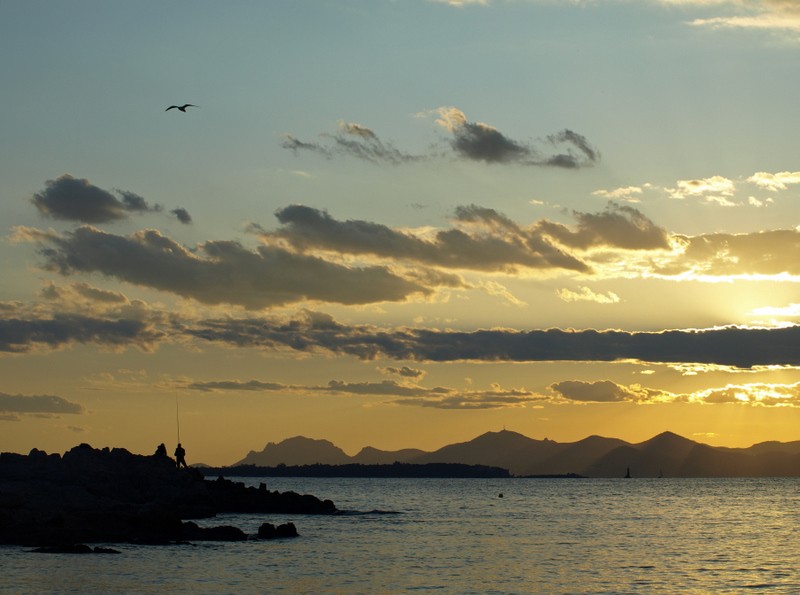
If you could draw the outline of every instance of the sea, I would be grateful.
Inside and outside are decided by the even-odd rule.
[[[160,546],[106,545],[122,552],[117,555],[36,554],[23,547],[0,546],[0,593],[159,593],[511,593],[800,593],[800,478],[765,479],[448,479],[240,478],[247,484],[265,483],[270,490],[293,491],[332,499],[343,514],[332,516],[224,515],[201,522],[205,525],[232,524],[254,535],[262,522],[294,522],[301,537],[292,539]]]

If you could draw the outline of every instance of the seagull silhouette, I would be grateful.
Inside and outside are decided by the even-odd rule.
[[[189,107],[199,107],[193,104],[185,104],[181,106],[173,105],[165,109],[167,110],[164,111],[168,111],[171,109],[176,108],[182,112],[186,112],[186,108]]]

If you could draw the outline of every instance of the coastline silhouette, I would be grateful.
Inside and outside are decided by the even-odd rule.
[[[512,431],[487,432],[467,442],[447,445],[431,452],[410,448],[386,452],[369,446],[351,456],[327,440],[312,439],[299,436],[268,444],[261,451],[251,451],[243,458],[229,465],[264,467],[318,465],[342,466],[356,465],[452,463],[470,465],[488,465],[508,470],[512,476],[554,476],[575,475],[587,477],[623,477],[627,471],[636,473],[635,478],[678,477],[800,477],[800,442],[765,442],[745,448],[720,448],[693,441],[670,432],[665,432],[643,442],[631,443],[615,438],[592,436],[570,443],[533,439]]]

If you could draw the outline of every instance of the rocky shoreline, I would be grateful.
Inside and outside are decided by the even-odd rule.
[[[195,541],[237,541],[252,538],[296,537],[297,530],[291,522],[277,527],[265,523],[257,536],[248,536],[240,528],[228,526],[201,527],[189,520],[209,518],[221,513],[337,514],[334,502],[309,495],[268,490],[264,484],[256,488],[222,478],[207,480],[195,469],[178,469],[170,457],[135,455],[124,449],[96,449],[86,444],[81,444],[62,455],[50,454],[34,449],[27,455],[0,453],[0,544],[45,547],[92,543],[168,544]]]

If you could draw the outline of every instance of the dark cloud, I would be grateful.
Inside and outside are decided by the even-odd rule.
[[[149,206],[144,198],[132,192],[121,190],[115,190],[122,198],[122,202],[124,206],[125,210],[135,212],[159,212],[164,209],[159,205]]]
[[[566,146],[566,152],[553,155],[548,157],[546,163],[553,166],[574,169],[593,164],[599,160],[600,156],[597,150],[590,145],[588,141],[584,136],[567,129],[556,134],[548,136],[548,141],[555,147]]]
[[[176,217],[180,223],[186,224],[190,224],[192,222],[192,218],[186,209],[182,208],[177,208],[170,211],[170,213]]]
[[[77,293],[86,298],[93,301],[114,304],[121,304],[129,302],[127,299],[122,293],[105,290],[90,286],[86,283],[80,282],[72,284],[72,287]]]
[[[349,382],[338,380],[332,380],[326,385],[285,385],[276,383],[252,380],[250,381],[227,381],[195,382],[186,386],[190,389],[209,392],[230,391],[247,391],[270,392],[279,391],[294,392],[307,395],[317,394],[388,397],[398,397],[388,402],[392,404],[447,409],[489,409],[523,405],[530,402],[544,400],[548,398],[522,389],[503,389],[497,386],[485,391],[460,391],[456,389],[444,387],[425,387],[414,384],[406,384],[388,380],[377,382]]]
[[[315,152],[329,158],[335,155],[345,155],[368,161],[377,164],[397,165],[421,159],[422,158],[400,151],[390,143],[381,141],[373,131],[359,124],[340,121],[338,133],[322,135],[328,140],[327,144],[303,142],[290,135],[284,135],[282,147],[294,151],[303,150]]]
[[[381,369],[387,373],[396,375],[407,378],[421,379],[426,375],[426,371],[415,368],[411,368],[407,366],[403,366],[399,368],[395,367],[386,367]]]
[[[317,389],[334,393],[343,393],[357,395],[367,395],[413,397],[425,396],[449,391],[440,387],[431,389],[413,385],[411,386],[403,384],[390,380],[386,380],[379,382],[364,382],[356,383],[333,380],[324,387],[320,387]]]
[[[185,329],[185,333],[205,341],[220,342],[239,347],[256,347],[268,349],[291,349],[304,352],[324,351],[370,360],[382,357],[399,360],[443,362],[456,361],[509,362],[559,361],[613,361],[636,360],[646,362],[716,364],[747,368],[759,365],[800,365],[800,326],[770,329],[729,327],[704,330],[674,330],[659,332],[641,332],[582,330],[578,331],[557,329],[524,331],[498,329],[467,332],[409,328],[383,329],[367,325],[349,326],[338,324],[330,315],[307,314],[290,321],[272,321],[263,318],[205,320]]]
[[[40,317],[14,315],[14,310],[0,319],[0,352],[20,353],[43,348],[53,349],[79,343],[111,348],[131,346],[149,350],[163,341],[182,341],[189,338],[199,343],[215,343],[235,347],[351,356],[365,360],[386,359],[425,362],[475,361],[479,362],[624,361],[630,360],[653,363],[702,364],[749,368],[757,366],[800,366],[800,326],[773,328],[741,328],[735,326],[702,330],[671,330],[659,332],[644,332],[552,329],[524,331],[501,329],[462,331],[407,328],[382,328],[369,325],[344,325],[325,313],[306,310],[291,319],[271,317],[206,319],[202,320],[182,319],[176,315],[166,317],[157,312],[147,315],[130,307],[130,311],[139,318],[119,318],[65,314]],[[557,385],[565,399],[577,395],[576,385]],[[328,385],[318,390],[342,390],[341,385]],[[392,387],[386,383],[374,383],[373,389]],[[609,389],[609,385],[598,385],[592,390]],[[297,388],[274,385],[273,390]],[[254,384],[253,390],[267,388]],[[412,367],[406,373],[411,379]]]
[[[563,398],[569,401],[599,403],[622,402],[629,402],[644,403],[674,400],[675,396],[662,391],[643,387],[639,385],[627,386],[620,385],[608,380],[589,382],[568,380],[552,384],[549,388]]]
[[[398,396],[402,397],[423,396],[448,392],[448,389],[438,388],[431,389],[413,385],[408,385],[389,380],[377,382],[349,382],[338,380],[331,380],[325,385],[290,385],[252,380],[250,381],[225,381],[195,382],[186,386],[190,389],[209,392],[214,391],[243,391],[266,392],[283,391],[292,392],[384,396]]]
[[[572,169],[594,165],[600,158],[599,152],[593,148],[585,137],[567,129],[547,137],[547,146],[537,146],[531,143],[525,143],[511,139],[492,126],[481,122],[470,122],[459,108],[452,107],[441,107],[433,112],[438,115],[437,123],[452,134],[451,147],[461,157],[487,163],[513,163],[525,165],[550,166]]]
[[[276,216],[284,227],[275,232],[261,232],[264,239],[275,237],[287,242],[299,250],[315,248],[355,254],[368,254],[385,258],[415,261],[429,266],[511,272],[517,266],[540,269],[558,268],[587,272],[590,268],[579,259],[561,250],[535,229],[523,228],[491,209],[473,206],[461,207],[457,210],[456,221],[463,228],[440,231],[429,241],[384,225],[360,220],[338,221],[325,212],[309,207],[294,205],[277,211]]]
[[[254,309],[276,306],[304,300],[315,300],[347,304],[364,304],[385,301],[403,301],[413,294],[430,294],[432,290],[414,281],[401,278],[385,267],[349,267],[312,256],[289,252],[279,247],[261,246],[252,252],[233,240],[205,242],[194,253],[155,230],[145,230],[129,236],[118,236],[85,226],[64,235],[40,234],[31,237],[42,244],[40,252],[45,258],[47,268],[68,275],[74,273],[98,273],[134,284],[170,292],[208,304],[234,304]]]
[[[547,137],[546,141],[539,146],[514,140],[488,124],[468,121],[463,112],[456,107],[442,107],[430,112],[438,116],[437,123],[453,135],[449,145],[455,155],[464,159],[492,164],[515,164],[558,167],[572,169],[594,165],[600,158],[599,152],[593,148],[584,136],[567,129]],[[359,124],[339,121],[339,131],[334,134],[323,134],[324,142],[304,142],[289,134],[284,135],[282,147],[288,150],[313,152],[329,158],[339,155],[346,155],[374,163],[396,165],[410,162],[435,159],[440,156],[432,153],[425,155],[413,155],[399,150],[390,143],[382,141],[372,130]]]
[[[523,406],[529,404],[546,400],[548,398],[523,389],[504,389],[496,387],[491,390],[483,391],[450,391],[447,395],[437,396],[431,396],[416,399],[404,398],[393,401],[394,404],[416,406],[430,408],[456,410],[477,410],[494,409]]]
[[[114,191],[120,195],[120,199],[110,192],[93,185],[86,179],[79,179],[65,174],[54,180],[48,180],[44,191],[34,194],[31,200],[41,214],[57,219],[93,223],[104,223],[124,219],[132,212],[156,212],[162,210],[159,205],[151,206],[140,196],[131,192],[119,190]]]
[[[469,159],[483,161],[489,163],[530,162],[534,153],[532,149],[508,138],[493,127],[481,123],[465,122],[452,130],[454,137],[451,144],[456,153]]]
[[[0,318],[0,352],[23,353],[40,347],[54,349],[75,343],[92,344],[113,348],[119,348],[132,345],[147,350],[163,338],[163,334],[146,321],[130,319],[110,319],[72,314],[57,314],[50,318]]]
[[[239,381],[223,381],[195,382],[188,384],[186,388],[193,390],[208,392],[217,391],[249,391],[256,392],[271,391],[292,390],[292,386],[279,383],[265,382],[254,380],[245,382]]]
[[[61,397],[49,395],[34,395],[30,396],[18,395],[12,395],[0,392],[0,412],[10,414],[15,414],[19,413],[28,414],[38,414],[42,413],[59,414],[80,414],[84,412],[83,407],[76,403],[71,402]]]
[[[670,249],[669,233],[657,225],[635,208],[609,203],[605,211],[597,214],[572,212],[578,223],[576,227],[569,227],[552,221],[542,220],[537,225],[538,230],[551,236],[564,246],[584,250],[592,247],[603,246],[635,250]]]
[[[304,142],[289,134],[285,134],[281,145],[284,149],[291,150],[296,153],[299,150],[315,152],[328,158],[332,157],[332,151],[317,143]]]

